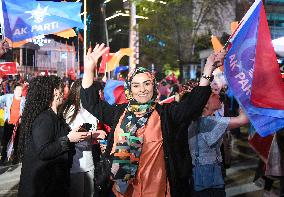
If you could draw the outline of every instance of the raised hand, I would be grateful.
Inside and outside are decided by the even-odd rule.
[[[89,48],[86,56],[85,57],[84,68],[84,72],[93,72],[96,66],[97,66],[98,60],[109,48],[108,47],[104,47],[105,45],[103,44],[99,45],[98,43],[92,51],[92,48]]]
[[[84,67],[84,73],[82,82],[82,86],[83,88],[87,88],[91,86],[93,84],[94,76],[94,72],[96,65],[97,67],[98,59],[109,49],[108,47],[104,48],[104,44],[99,45],[97,44],[93,50],[90,47],[85,58]]]

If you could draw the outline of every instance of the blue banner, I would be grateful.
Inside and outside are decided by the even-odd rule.
[[[257,107],[253,106],[250,101],[253,77],[256,54],[256,46],[258,41],[257,37],[258,33],[258,25],[262,3],[259,3],[249,17],[244,23],[232,42],[231,47],[226,55],[224,67],[225,69],[225,75],[227,79],[228,84],[234,95],[241,105],[246,112],[252,124],[258,133],[262,136],[266,136],[270,134],[275,132],[284,127],[284,111]]]
[[[17,3],[13,0],[2,0],[2,7],[4,20],[4,24],[5,36],[10,39],[14,42],[17,42],[40,35],[44,35],[51,34],[59,32],[75,27],[82,28],[84,27],[81,18],[80,14],[81,10],[81,3],[73,2],[62,2],[40,1],[28,0],[22,1],[17,1]]]

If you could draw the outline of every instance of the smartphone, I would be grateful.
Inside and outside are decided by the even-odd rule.
[[[86,123],[84,123],[79,130],[79,132],[86,132],[90,131],[90,130],[92,126],[92,124]]]
[[[98,140],[99,143],[103,145],[107,145],[107,140]]]

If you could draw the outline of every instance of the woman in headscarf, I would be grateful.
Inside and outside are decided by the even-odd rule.
[[[111,170],[112,174],[111,178],[114,182],[113,190],[116,196],[141,196],[145,197],[180,196],[184,189],[180,183],[180,179],[177,172],[177,167],[179,163],[184,161],[177,160],[179,152],[175,145],[180,142],[175,140],[178,129],[180,125],[185,124],[189,125],[192,120],[198,118],[201,114],[203,108],[206,104],[211,92],[209,84],[216,63],[223,60],[225,53],[213,54],[208,58],[207,63],[204,69],[204,73],[198,87],[194,88],[181,102],[161,105],[157,104],[157,99],[158,93],[155,79],[151,72],[144,68],[138,67],[130,71],[129,75],[125,83],[125,93],[129,102],[128,104],[116,105],[112,106],[99,99],[99,89],[97,83],[93,81],[94,77],[94,70],[100,57],[109,49],[102,44],[95,47],[93,51],[89,50],[85,60],[83,81],[82,82],[81,99],[83,107],[104,123],[108,124],[113,129],[114,135],[114,139],[109,142],[108,146],[112,146],[111,153],[113,160]],[[186,129],[183,136],[187,139]],[[188,146],[186,142],[183,146]]]

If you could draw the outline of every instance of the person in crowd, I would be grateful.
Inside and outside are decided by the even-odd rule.
[[[58,107],[63,103],[63,84],[61,78],[54,76],[38,76],[32,80],[29,86],[25,107],[23,112],[20,136],[19,141],[19,155],[22,160],[22,166],[18,194],[19,197],[49,197],[53,196],[68,197],[69,195],[70,169],[72,162],[72,155],[74,152],[74,143],[85,139],[89,137],[88,132],[77,132],[79,127],[74,129],[71,131],[65,121],[58,116]]]
[[[225,52],[210,55],[204,68],[203,76],[199,83],[199,86],[195,88],[184,98],[182,102],[177,102],[161,105],[157,103],[158,92],[156,81],[151,72],[144,68],[138,67],[130,71],[129,75],[125,83],[125,93],[129,102],[128,104],[116,105],[111,105],[99,99],[99,89],[94,81],[94,70],[100,57],[109,49],[102,44],[95,47],[93,51],[89,48],[85,61],[81,93],[82,106],[90,112],[101,121],[109,125],[113,129],[114,135],[113,143],[108,142],[108,148],[112,145],[111,152],[113,158],[111,170],[111,178],[114,182],[113,190],[116,196],[141,196],[146,197],[179,196],[184,189],[179,182],[179,177],[175,174],[177,163],[182,161],[177,161],[176,156],[179,152],[174,145],[180,142],[175,141],[175,135],[178,128],[181,123],[189,125],[191,121],[199,117],[211,93],[209,83],[213,71],[223,60]],[[184,132],[185,139],[188,132]]]
[[[24,79],[23,88],[22,96],[23,95],[25,97],[26,97],[28,89],[29,83],[28,79]]]
[[[1,103],[5,106],[4,111],[4,121],[5,119],[4,127],[4,131],[2,140],[1,163],[2,165],[5,164],[7,157],[7,148],[9,141],[11,138],[13,133],[14,127],[18,127],[19,121],[23,111],[25,103],[25,97],[22,96],[22,91],[23,89],[22,84],[16,84],[15,86],[14,93],[12,94],[7,94],[0,96],[0,103]],[[17,130],[17,132],[14,144],[14,150],[15,154],[17,152],[18,132]],[[17,159],[15,155],[15,158],[14,163],[17,163]]]
[[[69,82],[67,79],[64,83],[63,94],[63,99],[66,100],[68,96],[69,92]]]
[[[158,90],[160,95],[160,99],[159,97],[160,101],[161,101],[165,99],[169,96],[171,92],[168,86],[167,87],[167,83],[166,80],[162,80],[159,84],[158,86]]]
[[[238,117],[229,117],[213,116],[215,111],[221,108],[221,104],[220,99],[218,94],[212,93],[202,113],[202,117],[192,123],[188,128],[188,137],[189,149],[191,153],[193,169],[193,189],[192,196],[197,197],[225,197],[225,187],[221,168],[222,160],[220,149],[223,137],[227,129],[231,129],[243,126],[249,122],[247,117],[241,109]],[[211,178],[217,183],[216,187],[212,188],[208,188],[204,185],[202,189],[196,187],[197,183],[197,179],[205,180]],[[194,167],[198,165],[206,166],[207,168],[203,170],[207,172],[202,178],[195,170]],[[215,164],[220,165],[219,171],[213,172],[210,175],[210,167],[208,167],[211,164]]]
[[[75,144],[75,148],[76,152],[73,157],[73,161],[71,171],[70,169],[71,174],[70,179],[71,177],[70,197],[93,197],[94,193],[94,163],[92,153],[93,140],[104,139],[106,134],[104,131],[100,130],[98,132],[97,128],[98,120],[86,110],[81,106],[80,97],[81,81],[83,80],[79,79],[72,84],[67,100],[63,104],[60,110],[60,112],[72,130],[82,125],[89,125],[89,129],[83,126],[82,130],[85,131],[91,132],[90,138],[88,138],[81,142]]]
[[[280,181],[279,196],[282,197],[284,196],[284,142],[284,129],[282,128],[274,134],[271,146],[269,152],[265,170],[265,176],[272,177]],[[271,193],[266,194],[271,196]]]

